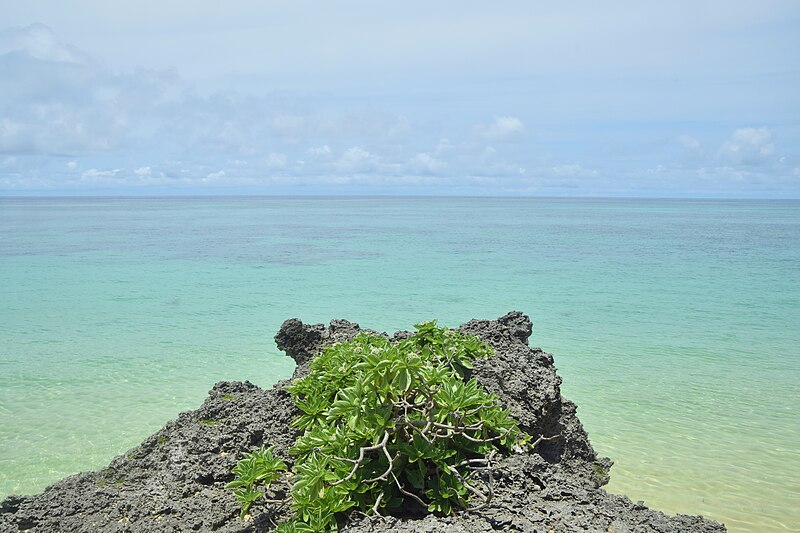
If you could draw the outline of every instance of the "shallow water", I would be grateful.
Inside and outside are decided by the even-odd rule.
[[[356,198],[5,199],[0,205],[0,494],[36,491],[64,475],[103,465],[185,410],[197,407],[216,380],[250,380],[264,387],[291,374],[293,364],[278,351],[271,339],[284,319],[297,316],[309,323],[344,317],[375,329],[395,330],[432,317],[452,326],[474,317],[494,318],[516,308],[534,320],[532,343],[553,353],[564,381],[563,394],[574,400],[597,451],[616,460],[609,489],[671,513],[702,514],[726,523],[731,531],[796,531],[800,520],[800,355],[800,201],[756,201]]]

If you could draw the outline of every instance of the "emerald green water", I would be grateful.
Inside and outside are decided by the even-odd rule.
[[[473,318],[495,318],[514,308],[529,314],[535,323],[531,343],[553,353],[564,381],[563,393],[579,405],[579,414],[597,451],[616,460],[609,489],[670,513],[702,514],[726,523],[731,531],[796,531],[800,522],[800,213],[799,201],[728,201],[390,198],[299,198],[0,199],[0,494],[36,492],[64,475],[100,467],[185,410],[197,407],[216,380],[249,380],[265,387],[290,375],[294,365],[278,351],[271,339],[284,319],[294,316],[311,323],[343,317],[380,330],[407,329],[413,322],[433,318],[452,326]]]

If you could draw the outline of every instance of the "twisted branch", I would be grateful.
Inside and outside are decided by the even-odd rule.
[[[361,447],[359,451],[359,456],[357,460],[353,460],[348,458],[333,457],[333,459],[353,463],[353,467],[348,475],[344,478],[331,484],[331,486],[336,486],[352,479],[363,462],[365,453],[382,449],[390,460],[390,468],[391,466],[391,459],[386,448],[386,444],[389,438],[389,432],[385,431],[382,441],[377,445],[365,447]]]

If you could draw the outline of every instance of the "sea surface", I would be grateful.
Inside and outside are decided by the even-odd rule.
[[[580,199],[222,197],[216,198],[0,198],[0,495],[36,492],[65,475],[101,467],[184,411],[198,407],[215,381],[248,380],[265,387],[291,374],[294,364],[277,349],[272,338],[284,320],[296,316],[309,323],[345,318],[377,330],[394,331],[431,318],[451,327],[473,318],[492,318],[520,309],[535,322],[531,344],[553,353],[564,383],[561,391],[580,406],[578,412],[598,453],[614,458],[609,489],[670,513],[701,514],[726,523],[732,532],[800,532],[800,201],[728,201]]]

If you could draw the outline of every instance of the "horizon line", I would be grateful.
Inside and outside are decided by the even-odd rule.
[[[497,199],[520,200],[673,200],[700,201],[798,201],[800,197],[744,196],[651,196],[591,195],[559,195],[467,194],[402,194],[380,193],[364,194],[352,193],[280,194],[258,193],[224,193],[217,192],[209,194],[203,193],[154,193],[136,194],[92,193],[72,194],[68,193],[50,194],[5,194],[0,191],[0,200],[13,199],[178,199],[227,198],[272,198],[295,199],[311,198],[320,199],[330,198],[399,199]]]

